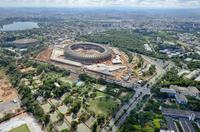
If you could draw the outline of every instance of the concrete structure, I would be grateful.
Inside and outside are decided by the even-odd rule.
[[[38,44],[39,44],[38,40],[34,39],[21,39],[13,41],[13,46],[17,48],[26,48],[37,45]]]
[[[105,46],[99,44],[86,42],[81,42],[83,43],[78,43],[70,44],[66,46],[65,45],[64,53],[66,58],[75,61],[80,62],[84,64],[89,64],[98,63],[111,59],[112,55],[112,53],[111,49]]]
[[[194,121],[195,119],[199,119],[199,114],[200,114],[199,112],[189,111],[174,109],[162,108],[162,113],[164,116],[167,122],[167,125],[168,129],[176,132],[180,132],[180,130],[177,126],[175,122],[175,120],[176,122],[177,120],[180,125],[180,126],[184,132],[195,132],[195,130],[193,126],[191,121]]]
[[[161,110],[163,115],[166,116],[172,117],[175,118],[185,118],[191,120],[199,119],[198,120],[200,119],[200,112],[191,111],[181,110],[176,109],[162,108],[162,110]]]
[[[166,93],[171,97],[175,97],[175,98],[177,102],[177,103],[182,104],[187,104],[187,102],[188,102],[186,97],[184,96],[190,96],[194,97],[199,98],[199,94],[200,94],[199,90],[195,87],[180,87],[175,85],[171,85],[170,88],[161,88],[160,91],[162,93]]]
[[[187,75],[185,76],[184,77],[184,78],[189,79],[194,79],[199,75],[200,71],[199,70],[195,70],[193,71]]]
[[[192,71],[186,70],[181,70],[178,74],[178,76],[181,76],[185,74],[188,74]]]
[[[188,101],[186,97],[184,95],[180,94],[176,93],[178,94],[175,94],[175,97],[178,104],[183,104],[183,105],[188,103]]]
[[[143,73],[148,72],[151,66],[151,64],[147,64],[147,66],[146,64],[142,70]]]
[[[99,73],[106,75],[112,76],[113,75],[112,72],[126,68],[125,66],[116,66],[118,65],[114,66],[111,66],[103,64],[96,64],[92,65],[86,66],[85,67],[87,70]]]
[[[150,46],[148,45],[150,44],[144,44],[145,50],[148,51],[152,52],[152,50]]]
[[[162,93],[166,93],[170,96],[173,96],[174,97],[176,93],[177,92],[173,89],[165,88],[161,88],[160,91]]]
[[[196,79],[195,77],[195,81],[200,81],[200,74]]]
[[[195,87],[180,87],[175,85],[171,85],[170,88],[171,89],[173,89],[178,93],[182,94],[186,96],[199,97],[200,91]]]
[[[119,55],[116,55],[116,59],[115,57],[112,61],[113,64],[121,64],[122,62]]]

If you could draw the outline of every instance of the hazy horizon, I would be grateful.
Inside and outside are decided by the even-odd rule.
[[[72,8],[97,8],[95,7],[102,8],[106,8],[104,7],[111,8],[116,8],[120,7],[120,8],[124,7],[135,8],[150,8],[161,9],[165,8],[170,9],[170,8],[174,9],[185,8],[200,8],[200,1],[198,0],[1,0],[0,2],[0,6],[1,8],[18,7],[16,8],[23,7],[34,7],[53,8],[61,8],[65,7]]]

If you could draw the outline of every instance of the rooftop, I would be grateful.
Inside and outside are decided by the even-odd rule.
[[[162,108],[162,110],[161,110],[163,115],[170,116],[179,117],[183,117],[188,118],[188,117],[192,115],[190,114],[195,114],[195,117],[199,119],[200,119],[200,112],[190,111],[182,110],[174,109],[166,108]]]
[[[18,39],[20,40],[16,40],[12,43],[19,44],[30,44],[35,43],[39,40],[33,39]]]

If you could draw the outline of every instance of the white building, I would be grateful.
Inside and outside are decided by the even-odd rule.
[[[195,70],[189,73],[189,74],[184,76],[184,78],[189,79],[195,79],[199,74],[200,73],[199,70]]]

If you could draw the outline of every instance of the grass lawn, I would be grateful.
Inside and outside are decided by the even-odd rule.
[[[96,94],[97,99],[99,97],[105,97],[107,95],[105,93],[97,91]]]
[[[30,132],[30,131],[27,125],[25,124],[22,125],[9,131],[10,132]]]
[[[106,98],[104,93],[99,92],[98,94],[97,92],[97,97],[94,99],[90,100],[89,104],[90,102],[89,110],[93,111],[93,113],[94,111],[96,115],[101,114],[106,115],[104,116],[109,116],[112,112],[112,111],[118,107],[118,104],[120,104],[120,101],[118,99],[114,98],[111,97],[111,96],[108,98]]]

